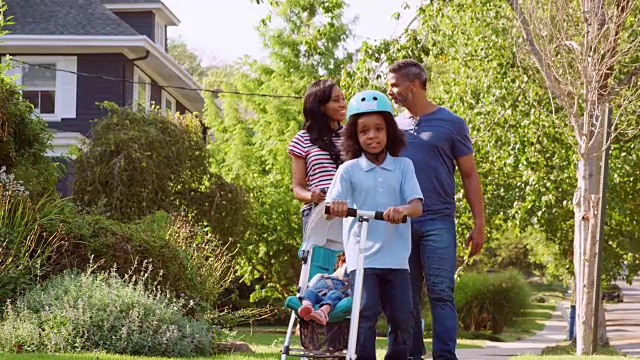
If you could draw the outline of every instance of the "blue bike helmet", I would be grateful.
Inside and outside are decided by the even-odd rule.
[[[378,112],[389,112],[393,117],[393,106],[387,95],[375,90],[365,90],[354,95],[348,103],[347,114],[347,120],[353,115],[365,113]]]

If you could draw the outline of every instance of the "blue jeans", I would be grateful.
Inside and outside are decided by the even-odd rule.
[[[454,292],[456,264],[456,247],[455,220],[429,220],[417,223],[412,223],[412,250],[409,261],[414,313],[412,348],[410,354],[415,359],[420,359],[422,355],[426,353],[421,324],[421,298],[424,278],[431,309],[433,334],[432,353],[433,360],[457,360],[455,350],[456,346],[458,322],[454,299]]]
[[[332,310],[333,310],[338,303],[347,296],[346,289],[341,291],[346,283],[334,277],[327,279],[322,279],[317,282],[310,288],[306,290],[302,297],[303,300],[307,300],[313,304],[321,306],[326,304],[330,305]],[[330,285],[327,281],[328,281],[332,284]]]
[[[389,326],[389,343],[387,352],[384,360],[404,360],[408,359],[412,332],[413,309],[411,305],[410,278],[408,270],[404,269],[393,269],[365,268],[364,272],[362,294],[362,300],[360,309],[356,349],[357,360],[376,360],[376,326],[381,310],[387,319]],[[351,271],[350,275],[353,294],[353,284],[355,280],[355,271]]]

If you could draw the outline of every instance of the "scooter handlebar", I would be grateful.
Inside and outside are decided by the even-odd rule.
[[[384,212],[380,211],[369,211],[359,210],[355,208],[347,208],[347,217],[356,217],[360,216],[370,218],[377,220],[384,220],[383,216]],[[324,211],[325,215],[331,215],[330,206],[326,205]],[[408,220],[408,218],[405,214],[402,220],[402,223],[406,223]]]

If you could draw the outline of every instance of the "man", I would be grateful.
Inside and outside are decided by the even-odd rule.
[[[400,117],[396,120],[407,135],[407,148],[401,155],[412,160],[424,197],[423,212],[420,217],[412,219],[412,250],[410,260],[411,283],[415,316],[411,355],[413,359],[421,359],[425,352],[421,326],[421,309],[422,279],[424,275],[433,321],[433,360],[457,359],[455,352],[458,325],[453,293],[454,289],[456,265],[455,194],[454,174],[457,166],[461,174],[465,196],[474,218],[474,226],[466,242],[472,256],[478,253],[483,246],[485,226],[483,201],[479,177],[475,166],[472,146],[467,125],[464,120],[452,112],[429,101],[426,95],[427,75],[423,66],[414,60],[402,60],[393,64],[388,71],[388,94],[396,104],[406,108],[409,116]]]

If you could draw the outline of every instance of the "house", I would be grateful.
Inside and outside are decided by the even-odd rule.
[[[197,89],[202,88],[167,52],[167,27],[179,25],[178,17],[160,0],[3,0],[8,5],[5,16],[11,16],[14,24],[4,27],[11,32],[0,38],[0,55],[10,55],[17,65],[12,71],[23,88],[23,94],[33,105],[54,133],[54,150],[51,156],[61,156],[87,138],[94,120],[105,115],[97,103],[110,101],[122,106],[139,104],[147,109],[154,105],[170,113],[201,112],[205,101]],[[69,189],[62,189],[68,195]]]

